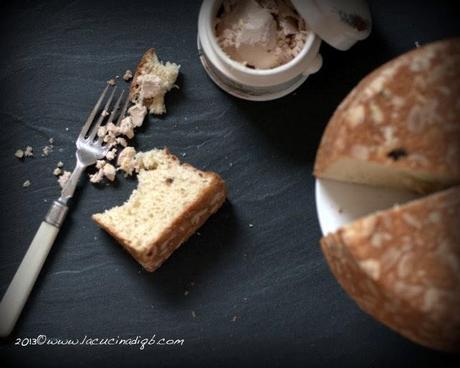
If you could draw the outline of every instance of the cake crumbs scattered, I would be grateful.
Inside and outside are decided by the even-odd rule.
[[[43,147],[42,152],[42,156],[45,157],[49,155],[53,150],[53,145],[47,145]]]
[[[30,146],[26,146],[25,150],[24,151],[24,157],[32,157],[34,155],[33,152],[33,148]]]
[[[18,149],[15,153],[15,155],[18,159],[22,159],[24,156],[24,151],[22,149]]]
[[[31,184],[30,180],[26,180],[23,184],[22,186],[25,187],[29,187]]]
[[[181,157],[184,157],[188,154],[185,152],[184,151],[181,155],[183,156]]]
[[[57,168],[63,168],[64,166],[63,162],[61,161],[60,160],[57,164]]]
[[[108,79],[107,84],[111,86],[115,86],[116,84],[116,80],[113,78],[109,80]]]
[[[53,145],[54,143],[54,139],[52,136],[51,139],[50,137],[48,141],[49,143],[49,144]]]
[[[53,170],[53,175],[58,176],[62,175],[62,173],[63,173],[61,168],[57,167]]]
[[[129,70],[126,70],[123,76],[123,79],[126,81],[128,81],[132,79],[133,78],[133,74],[131,70],[127,69]]]
[[[196,311],[191,310],[193,311],[191,313],[193,318],[196,318],[197,316],[195,312]]]
[[[106,159],[110,161],[114,160],[116,156],[117,150],[118,149],[114,148],[110,150],[109,150],[106,155]]]
[[[71,173],[70,171],[64,170],[62,174],[59,176],[58,181],[59,184],[61,188],[64,188],[65,185],[68,181],[70,179]]]
[[[236,322],[238,318],[235,314],[232,319],[232,322]]]
[[[90,181],[90,182],[95,183],[100,183],[104,178],[104,177],[108,179],[110,181],[114,181],[116,176],[116,171],[115,167],[111,164],[103,160],[98,160],[96,163],[96,168],[99,170],[95,173],[89,175]]]
[[[250,228],[254,227],[255,226],[251,223],[249,223],[248,226]]]

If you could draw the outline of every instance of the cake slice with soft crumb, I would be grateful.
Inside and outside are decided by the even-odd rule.
[[[105,230],[115,238],[146,270],[151,272],[155,270],[185,241],[214,213],[221,207],[226,197],[226,191],[224,182],[217,173],[201,171],[186,163],[182,163],[166,149],[155,149],[144,153],[139,153],[135,156],[136,164],[140,168],[138,176],[139,183],[137,188],[123,205],[115,207],[102,213],[95,214],[91,217]]]

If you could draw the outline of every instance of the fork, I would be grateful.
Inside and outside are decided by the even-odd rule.
[[[124,89],[120,94],[115,103],[110,114],[108,112],[111,106],[117,88],[107,85],[103,91],[82,128],[76,142],[76,165],[69,179],[62,189],[60,197],[54,201],[45,218],[41,224],[13,278],[0,303],[0,337],[8,336],[13,329],[18,319],[45,261],[68,211],[68,202],[72,198],[81,175],[88,166],[95,164],[97,160],[104,158],[110,147],[104,143],[103,138],[98,136],[97,132],[103,122],[114,122],[124,94]],[[115,125],[119,125],[126,113],[130,98],[126,97]],[[101,112],[99,110],[110,88],[112,90]]]

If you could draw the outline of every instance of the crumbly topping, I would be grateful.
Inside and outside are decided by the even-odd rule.
[[[148,99],[156,97],[156,96],[166,92],[164,84],[160,77],[156,75],[150,74],[141,75],[137,78],[137,82],[141,84],[140,93],[140,100]]]

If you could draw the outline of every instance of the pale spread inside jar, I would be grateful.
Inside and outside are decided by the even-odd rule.
[[[299,54],[305,44],[308,31],[304,20],[297,12],[289,0],[224,0],[215,20],[215,34],[218,43],[224,52],[232,59],[250,68],[257,69],[271,69],[286,64]]]

